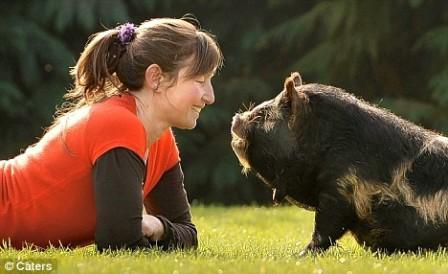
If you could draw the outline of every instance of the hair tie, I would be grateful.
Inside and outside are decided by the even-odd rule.
[[[120,26],[119,27],[118,39],[122,45],[126,45],[130,43],[133,39],[135,37],[134,33],[135,34],[136,27],[131,23],[126,23]]]

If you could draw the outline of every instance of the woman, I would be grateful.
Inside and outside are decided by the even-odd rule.
[[[44,248],[50,246],[81,246],[95,242],[99,250],[126,248],[132,249],[150,247],[157,245],[165,249],[197,247],[197,232],[191,220],[190,210],[184,186],[179,153],[170,127],[193,129],[202,109],[215,101],[211,80],[217,68],[221,66],[223,58],[217,43],[211,35],[197,28],[186,19],[159,18],[144,22],[138,28],[131,24],[127,24],[95,34],[86,46],[71,73],[74,78],[74,87],[66,96],[71,103],[57,118],[41,139],[22,154],[12,159],[0,162],[0,239],[15,248],[31,245]],[[143,205],[149,214],[142,214]]]

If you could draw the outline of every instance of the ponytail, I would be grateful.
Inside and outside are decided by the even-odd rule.
[[[108,91],[113,87],[120,89],[120,85],[118,80],[114,74],[118,65],[119,60],[125,49],[119,42],[117,37],[119,32],[118,29],[108,30],[92,35],[80,57],[70,73],[74,79],[75,88],[64,97],[71,99],[84,99],[86,103],[98,101],[107,96]]]

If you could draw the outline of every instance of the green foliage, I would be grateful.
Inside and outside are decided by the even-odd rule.
[[[114,26],[118,23],[122,23],[129,19],[127,1],[119,0],[88,0],[90,1],[66,0],[62,1],[58,0],[48,0],[46,1],[35,1],[30,5],[29,12],[30,16],[35,18],[47,26],[54,27],[58,32],[62,32],[74,25],[79,27],[83,30],[90,31],[98,28],[98,24],[103,24],[107,26]],[[139,7],[147,10],[152,8],[154,1],[132,1],[132,5],[138,5]]]
[[[0,98],[0,108],[5,112],[7,116],[24,116],[24,108],[20,107],[20,103],[24,100],[24,96],[21,91],[13,82],[7,81],[0,81],[0,90],[2,91],[2,95]]]
[[[71,273],[93,274],[112,273],[233,273],[237,274],[248,273],[361,273],[369,274],[408,273],[446,273],[448,269],[448,254],[446,248],[435,252],[399,253],[389,256],[365,250],[354,241],[353,237],[347,235],[338,242],[338,247],[333,247],[326,253],[314,256],[301,257],[297,255],[310,239],[313,226],[313,213],[301,210],[296,207],[213,207],[193,206],[193,220],[197,226],[199,238],[199,248],[195,250],[164,252],[159,250],[141,251],[121,251],[99,254],[93,246],[71,249],[63,249],[53,248],[42,252],[27,250],[20,251],[0,248],[1,263],[7,259],[55,262],[58,274]]]
[[[432,98],[441,105],[448,106],[448,66],[446,60],[448,60],[448,25],[445,25],[433,28],[427,31],[416,43],[414,47],[417,50],[422,49],[427,51],[432,54],[434,60],[428,66],[434,74],[429,81],[429,87],[432,92]]]
[[[200,20],[203,27],[216,35],[225,55],[225,65],[215,78],[216,104],[204,110],[195,131],[176,131],[186,178],[185,182],[191,199],[205,202],[234,203],[269,202],[270,192],[252,175],[244,177],[230,146],[230,125],[233,114],[248,107],[252,103],[259,103],[276,95],[282,88],[284,78],[294,71],[300,71],[305,83],[318,82],[341,87],[419,124],[443,132],[448,132],[448,33],[448,2],[443,0],[429,1],[414,0],[402,1],[375,0],[279,1],[274,0],[248,1],[130,0],[44,0],[40,1],[3,1],[0,5],[0,35],[4,38],[0,46],[0,125],[3,129],[0,139],[3,145],[0,154],[2,158],[11,157],[36,140],[42,133],[42,129],[51,123],[55,105],[62,103],[62,95],[72,85],[67,71],[74,64],[90,34],[128,21],[136,23],[154,17],[178,17],[191,12]]]

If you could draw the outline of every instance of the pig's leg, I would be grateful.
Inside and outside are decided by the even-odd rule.
[[[352,225],[355,222],[356,218],[355,212],[353,208],[346,199],[336,192],[330,193],[325,193],[323,192],[319,194],[318,203],[318,207],[316,208],[315,219],[315,225],[312,239],[305,249],[299,255],[304,255],[308,253],[315,253],[325,251],[339,239]]]

